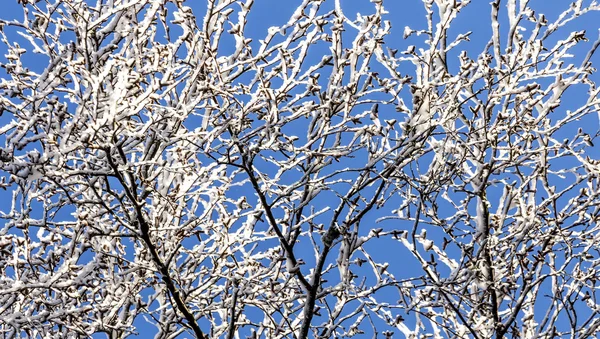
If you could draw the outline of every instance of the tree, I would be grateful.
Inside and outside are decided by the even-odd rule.
[[[577,0],[554,19],[526,0],[494,0],[489,6],[491,33],[484,40],[452,26],[473,5],[468,1],[424,0],[425,20],[420,29],[404,28],[404,40],[393,32],[383,0],[372,0],[364,15],[351,12],[338,1],[302,0],[289,20],[257,37],[248,33],[254,0],[210,0],[202,17],[180,0],[39,1],[23,0],[24,20],[0,20],[1,39],[8,51],[0,65],[6,74],[0,83],[2,187],[11,201],[1,209],[5,223],[0,232],[0,331],[5,337],[82,338],[125,338],[152,324],[155,338],[193,337],[198,338],[341,338],[363,333],[391,337],[394,333],[410,338],[517,338],[592,337],[600,332],[598,227],[600,158],[593,145],[598,133],[599,90],[595,84],[594,56],[600,39],[573,27],[600,10],[599,3]]]

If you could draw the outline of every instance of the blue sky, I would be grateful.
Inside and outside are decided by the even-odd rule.
[[[390,13],[386,18],[392,22],[392,35],[385,41],[392,47],[403,49],[410,45],[422,46],[424,38],[412,36],[406,42],[401,38],[405,25],[415,29],[424,29],[425,22],[424,18],[425,12],[420,1],[413,0],[405,1],[396,1],[388,0],[384,2],[386,8]],[[482,51],[489,38],[491,31],[489,23],[489,1],[475,1],[461,13],[451,31],[452,35],[473,31],[470,42],[466,47],[469,54],[473,57]],[[248,19],[247,36],[257,41],[265,35],[269,27],[284,24],[293,12],[298,1],[266,0],[256,0],[254,7]],[[381,239],[380,241],[367,246],[375,260],[385,262],[406,261],[404,265],[394,267],[393,273],[397,278],[422,275],[420,264],[409,256],[402,246],[392,239]],[[593,13],[568,26],[562,34],[558,34],[553,39],[564,39],[570,31],[587,29],[590,40],[594,39],[600,17],[597,13]],[[556,0],[536,0],[531,2],[532,7],[541,9],[551,21],[558,16],[559,10],[565,7],[568,2]],[[346,17],[354,18],[356,13],[369,14],[372,10],[372,4],[367,0],[341,0]],[[3,3],[3,11],[0,18],[7,20],[22,18],[22,11],[16,0],[8,0]],[[192,7],[200,25],[205,9],[205,1],[187,1],[188,5]],[[35,55],[30,54],[26,61],[32,69],[45,67],[44,61],[36,63]],[[574,90],[569,96],[573,103],[566,101],[562,104],[566,107],[575,106],[582,97]],[[595,130],[600,122],[592,116],[580,122],[585,126]],[[372,212],[367,215],[369,221],[374,221],[385,214],[389,210]],[[394,107],[381,107],[382,115],[395,115]],[[143,322],[139,321],[140,337],[147,335]],[[23,47],[28,44],[23,38],[12,35]],[[564,132],[567,137],[580,126],[574,126]],[[6,115],[0,118],[0,124],[6,123],[11,117]],[[4,45],[0,43],[0,60],[4,61],[1,55],[5,54]],[[410,316],[403,314],[410,328],[413,321]],[[7,201],[8,194],[0,191],[0,197]],[[333,1],[327,1],[325,7],[333,8]],[[411,74],[411,65],[404,67],[405,72]],[[576,53],[574,60],[583,59],[582,55]],[[0,205],[0,209],[6,212],[7,205]],[[228,53],[227,46],[223,46],[222,53]],[[326,205],[327,196],[319,201]],[[321,55],[313,55],[314,60],[319,60]],[[330,257],[331,261],[335,260],[335,253]],[[388,224],[384,222],[380,225],[385,228]],[[590,155],[599,155],[597,150]],[[4,76],[4,72],[0,69],[0,76]],[[237,192],[241,195],[247,194],[243,191]],[[433,236],[439,238],[443,234],[438,234]],[[495,190],[491,195],[500,193]],[[565,163],[567,169],[571,164]],[[593,61],[598,62],[598,56]]]

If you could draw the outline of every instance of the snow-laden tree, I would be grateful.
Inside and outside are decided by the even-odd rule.
[[[248,29],[260,0],[96,0],[21,0],[24,16],[0,21],[3,75],[0,81],[2,198],[0,238],[0,328],[3,338],[122,338],[134,336],[165,338],[338,338],[359,335],[416,338],[590,338],[599,334],[600,153],[592,145],[598,135],[599,88],[595,85],[594,53],[600,43],[596,32],[580,31],[581,25],[596,26],[597,1],[552,2],[517,0],[472,1],[424,0],[418,15],[425,14],[419,27],[406,27],[385,10],[394,0],[361,1],[361,15],[345,0],[288,1],[298,9],[268,30]],[[562,12],[543,14],[544,10],[565,4]],[[476,19],[466,16],[472,6],[479,6]]]

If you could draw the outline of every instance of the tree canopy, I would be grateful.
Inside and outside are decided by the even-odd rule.
[[[466,0],[422,0],[419,27],[400,27],[391,0],[363,1],[360,14],[342,0],[288,1],[295,9],[290,17],[277,17],[278,26],[250,30],[259,0],[209,0],[199,3],[180,0],[19,0],[24,12],[20,19],[0,18],[0,44],[7,54],[0,58],[0,185],[2,198],[0,236],[0,331],[4,338],[124,338],[139,335],[157,338],[342,338],[356,336],[423,338],[590,338],[599,334],[600,153],[594,145],[599,133],[600,100],[595,67],[600,38],[594,30],[600,3],[578,0],[553,13],[538,0],[494,0],[477,13],[477,26],[465,13],[483,4]]]

